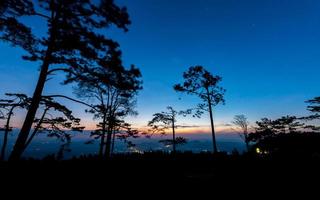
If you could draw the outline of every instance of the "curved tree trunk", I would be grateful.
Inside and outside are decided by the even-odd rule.
[[[56,25],[56,21],[59,17],[59,11],[51,11],[51,19],[47,22],[49,23],[48,27],[50,27],[49,30],[48,43],[44,58],[41,67],[40,75],[39,76],[36,87],[33,94],[32,100],[23,124],[15,144],[12,152],[8,160],[19,160],[22,155],[33,123],[42,97],[42,93],[47,79],[49,68],[51,61],[52,53],[54,49],[56,38],[56,32],[57,30]]]
[[[42,94],[46,80],[49,66],[49,60],[47,59],[42,65],[40,74],[35,91],[34,92],[31,104],[26,116],[25,120],[19,134],[15,144],[12,152],[9,158],[9,160],[19,160],[24,150],[25,145],[29,135],[35,116],[41,100]]]
[[[211,128],[212,132],[213,148],[213,153],[217,153],[218,151],[216,142],[215,131],[213,117],[212,109],[212,105],[210,99],[208,99],[209,112],[210,116]]]
[[[173,117],[172,123],[173,137],[173,152],[174,156],[176,153],[176,143],[175,130],[175,126],[174,119]]]
[[[51,22],[50,27],[49,42],[41,68],[40,74],[37,83],[32,99],[31,104],[29,108],[23,124],[15,144],[13,148],[13,150],[9,158],[9,160],[19,160],[22,155],[33,123],[42,97],[42,94],[48,74],[49,66],[51,62],[51,58],[53,49],[55,44],[56,34],[55,22]],[[58,12],[55,17],[51,20],[54,21],[58,18]],[[51,16],[54,16],[53,12]]]
[[[5,160],[6,147],[7,145],[8,140],[8,136],[10,129],[10,123],[11,117],[13,113],[13,111],[15,107],[13,105],[8,114],[8,116],[5,129],[4,138],[2,147],[1,152],[1,157],[0,155],[1,160]]]
[[[38,131],[41,126],[41,124],[42,124],[48,110],[49,109],[45,109],[37,125],[33,131],[31,135],[27,141],[25,145],[24,150],[26,150],[28,146],[29,146],[31,142],[38,132]]]

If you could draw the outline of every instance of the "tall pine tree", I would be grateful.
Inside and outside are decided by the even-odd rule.
[[[40,64],[40,74],[33,94],[32,101],[10,157],[11,160],[16,160],[20,158],[22,154],[41,100],[41,97],[48,77],[59,71],[65,72],[67,76],[67,82],[76,80],[79,73],[92,70],[96,64],[111,55],[119,54],[118,44],[101,33],[112,25],[127,31],[127,27],[130,23],[126,8],[122,8],[114,4],[113,0],[100,0],[96,1],[84,0],[40,0],[36,1],[26,0],[2,0],[0,4],[0,39],[14,45],[22,48],[29,54],[23,57],[23,58]],[[33,30],[28,22],[27,18],[44,20],[46,27],[46,34],[42,35],[37,31]]]

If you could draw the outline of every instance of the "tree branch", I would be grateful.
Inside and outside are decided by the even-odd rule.
[[[49,20],[52,19],[50,17],[41,13],[35,12],[36,11],[32,12],[32,15],[39,16]]]
[[[42,97],[55,98],[63,98],[67,99],[71,101],[73,101],[77,103],[79,103],[86,106],[91,108],[98,112],[100,111],[98,110],[94,107],[94,106],[87,103],[83,102],[79,100],[74,99],[70,97],[63,95],[47,95],[49,96],[44,96]]]
[[[61,71],[73,73],[72,72],[70,69],[66,68],[54,68],[56,69],[52,69],[47,72],[48,76],[49,75],[56,71]]]

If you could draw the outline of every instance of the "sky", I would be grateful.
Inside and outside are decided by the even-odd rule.
[[[225,105],[220,105],[214,108],[214,118],[218,132],[227,131],[234,115],[245,114],[253,126],[255,121],[263,117],[276,118],[285,115],[293,115],[302,116],[308,114],[304,101],[320,95],[320,1],[316,0],[177,0],[115,0],[118,4],[127,7],[132,22],[127,33],[112,28],[106,31],[106,35],[119,42],[123,55],[123,61],[126,66],[133,64],[140,68],[143,76],[144,88],[139,94],[137,108],[139,116],[127,119],[137,127],[144,127],[151,118],[153,113],[163,111],[167,106],[171,106],[179,110],[191,107],[199,102],[197,98],[178,94],[173,89],[173,85],[182,82],[182,73],[187,70],[190,66],[201,65],[214,74],[222,77],[221,86],[226,89]],[[22,92],[31,95],[37,80],[39,65],[22,61],[23,51],[0,42],[0,96],[7,92]],[[189,125],[195,127],[179,132],[209,132],[209,121],[207,115],[200,119],[188,118],[179,118],[179,125]],[[59,84],[63,79],[63,75],[58,75],[47,83],[44,93],[49,94],[58,93],[72,96],[72,87]],[[90,114],[86,114],[82,106],[66,101],[76,116],[80,116],[87,129],[91,129],[95,127]],[[40,22],[34,20],[33,27],[36,31],[44,31]],[[22,120],[17,115],[16,126],[18,127]]]

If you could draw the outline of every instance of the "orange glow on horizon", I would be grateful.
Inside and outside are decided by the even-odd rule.
[[[194,133],[201,134],[210,134],[211,132],[211,127],[209,126],[200,126],[198,127],[192,127],[176,128],[176,134],[196,134]],[[234,133],[234,129],[233,131],[230,127],[221,125],[217,125],[215,128],[215,130],[217,134],[226,133]],[[142,132],[149,133],[149,127],[145,126],[134,126],[133,124],[133,128],[140,130]],[[88,123],[84,126],[86,127],[85,130],[89,131],[97,129],[96,128],[96,124],[94,123]],[[169,129],[165,132],[168,134],[171,134],[173,130]]]
[[[211,134],[211,127],[209,126],[200,126],[198,127],[184,127],[176,128],[176,134]],[[235,132],[231,127],[222,125],[216,125],[215,128],[216,133],[218,134],[229,133],[233,133]],[[81,126],[85,126],[85,131],[89,131],[96,130],[97,128],[96,123],[88,120],[83,120],[81,124]],[[139,131],[147,133],[150,133],[149,129],[150,128],[144,125],[133,125],[132,127],[139,130]],[[21,121],[16,122],[11,125],[15,128],[20,128],[22,123]],[[165,132],[168,134],[171,134],[173,130],[169,129]]]

